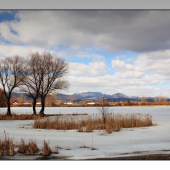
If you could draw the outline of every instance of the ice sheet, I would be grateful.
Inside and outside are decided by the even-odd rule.
[[[102,158],[122,156],[138,155],[142,154],[165,153],[170,153],[170,120],[157,121],[157,126],[134,128],[121,129],[119,132],[113,132],[112,134],[108,134],[102,130],[100,131],[96,129],[93,133],[93,146],[97,150],[89,150],[92,146],[92,133],[80,132],[75,131],[77,130],[57,130],[35,129],[32,128],[33,120],[18,120],[14,121],[0,121],[0,137],[4,137],[4,129],[10,137],[14,137],[14,143],[19,143],[22,137],[25,141],[29,141],[29,139],[35,139],[38,145],[38,147],[42,148],[44,139],[47,141],[49,140],[50,147],[54,150],[57,145],[63,149],[59,149],[59,153],[58,156],[70,156],[69,159],[79,159],[98,158]],[[84,145],[90,148],[79,148]]]

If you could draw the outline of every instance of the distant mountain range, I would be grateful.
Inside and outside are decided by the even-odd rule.
[[[100,92],[84,92],[82,93],[75,93],[71,96],[75,96],[82,99],[87,100],[91,100],[95,101],[103,97],[106,98],[107,98],[108,101],[114,101],[112,102],[119,101],[123,101],[132,100],[136,100],[136,98],[132,98],[128,96],[121,93],[116,93],[111,95],[109,94],[103,94]]]
[[[89,100],[95,100],[102,97],[109,98],[131,98],[121,93],[117,93],[112,95],[107,94],[103,94],[100,92],[84,92],[82,93],[74,93],[73,96],[80,97],[81,98],[85,98]]]
[[[96,101],[102,97],[108,98],[107,99],[108,101],[117,102],[122,101],[126,101],[130,100],[131,101],[135,101],[137,100],[137,96],[132,96],[130,97],[124,94],[120,93],[116,93],[111,95],[109,94],[104,94],[100,92],[92,92],[88,91],[90,92],[75,93],[71,95],[68,95],[60,93],[56,95],[56,100],[67,101],[79,102],[83,101],[88,100]],[[20,96],[22,94],[24,95],[25,100],[29,100],[31,98],[29,98],[24,94],[22,93],[13,93],[13,97],[11,98],[16,99],[17,99],[19,95]],[[146,100],[150,102],[154,101],[154,98],[152,97],[146,97]],[[142,98],[138,97],[138,101],[141,101],[141,99]],[[170,99],[167,100],[170,101]]]

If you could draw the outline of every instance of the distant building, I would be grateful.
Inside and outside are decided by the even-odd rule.
[[[87,104],[92,105],[96,104],[93,102],[88,102]]]
[[[67,103],[63,103],[67,105],[68,104],[69,105],[73,105],[73,103],[69,102]]]
[[[83,103],[88,104],[86,103],[91,103],[92,101],[91,100],[87,100]]]
[[[18,102],[14,101],[16,102],[11,103],[14,104],[18,104]]]
[[[19,104],[18,100],[14,100],[9,103],[13,105]]]

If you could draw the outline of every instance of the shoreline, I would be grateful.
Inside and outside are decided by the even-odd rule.
[[[102,160],[170,160],[170,154],[149,154],[147,155],[142,155],[128,156],[118,157],[104,158],[100,158],[86,159],[84,160],[89,160],[94,161],[99,160],[97,161]]]
[[[57,156],[53,154],[48,156],[36,155],[30,155],[22,154],[19,156],[18,154],[17,158],[12,156],[2,156],[0,157],[0,161],[7,160],[48,160],[46,161],[53,160],[59,160],[64,161],[62,160],[69,161],[129,161],[133,160],[150,161],[156,161],[160,160],[161,161],[166,160],[170,160],[170,154],[155,154],[141,155],[129,156],[125,156],[119,157],[121,156],[115,157],[107,157],[97,158],[79,159],[71,159],[70,160],[71,156],[61,156],[57,155]]]
[[[103,106],[106,107],[170,107],[170,105],[133,105],[131,106]],[[56,108],[54,107],[58,108],[73,107],[83,107],[81,108],[88,107],[103,107],[101,106],[44,106],[48,108],[49,107],[51,107]],[[14,107],[13,108],[17,107],[22,108],[27,107],[31,107],[32,109],[32,106],[10,106],[12,107],[10,108]],[[6,107],[0,107],[1,108],[8,108]],[[35,106],[38,107],[42,107],[40,106]]]

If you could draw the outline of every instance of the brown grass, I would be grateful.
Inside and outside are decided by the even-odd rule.
[[[8,137],[6,137],[6,133],[4,130],[5,139],[3,140],[0,139],[0,156],[4,155],[3,154],[3,151],[7,151],[5,152],[8,153],[9,156],[13,156],[15,154],[14,149],[13,139],[11,139]]]
[[[42,117],[42,115],[38,114],[34,115],[36,114],[12,114],[11,116],[2,114],[0,114],[0,120],[33,120],[38,119]]]
[[[18,145],[18,152],[23,153],[25,153],[31,155],[38,152],[39,150],[37,146],[37,143],[34,141],[30,139],[29,143],[27,144],[26,145],[24,139],[21,138],[21,144]]]
[[[13,156],[15,152],[14,153],[13,140],[11,140],[9,144],[9,151],[8,149],[9,156]]]
[[[42,150],[42,154],[43,156],[47,156],[50,155],[51,151],[52,152],[50,147],[49,144],[50,143],[47,143],[44,139],[44,146]]]
[[[91,150],[98,150],[95,148],[91,147],[90,151]]]
[[[38,120],[38,119],[34,121],[34,123],[33,128],[48,129],[55,129],[64,130],[75,129],[79,131],[80,132],[91,132],[94,130],[98,130],[105,129],[108,133],[112,133],[112,131],[118,131],[122,128],[129,128],[138,127],[151,126],[152,124],[152,118],[153,117],[148,114],[145,115],[141,114],[118,114],[110,113],[112,114],[108,114],[107,113],[105,127],[104,125],[102,117],[99,115],[86,116],[82,116],[70,117],[65,116],[57,118],[51,119],[50,118]]]
[[[0,137],[0,157],[4,155],[14,156],[16,152],[14,150],[14,146],[19,148],[18,149],[17,153],[18,152],[19,153],[23,153],[29,155],[33,155],[37,153],[43,155],[43,156],[47,156],[51,154],[52,153],[58,154],[60,152],[57,150],[62,149],[62,148],[57,145],[56,149],[54,151],[50,148],[49,143],[47,143],[44,139],[44,145],[42,149],[42,153],[39,153],[40,150],[39,149],[37,146],[37,143],[31,139],[30,139],[28,143],[26,144],[24,139],[22,138],[21,137],[21,142],[18,146],[17,143],[15,146],[13,143],[13,139],[11,139],[8,137],[6,137],[6,133],[4,130],[5,138],[3,141]]]
[[[58,154],[59,152],[58,150],[59,148],[57,144],[56,151],[54,153]]]

